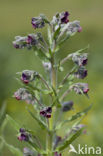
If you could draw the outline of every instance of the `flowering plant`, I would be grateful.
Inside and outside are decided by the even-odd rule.
[[[87,75],[87,71],[86,66],[88,59],[88,54],[84,52],[88,47],[79,50],[73,53],[69,54],[61,60],[57,61],[56,56],[59,50],[63,43],[76,34],[82,31],[82,27],[80,26],[80,22],[76,20],[77,21],[69,22],[69,13],[67,12],[57,13],[50,22],[46,16],[42,14],[38,17],[32,18],[31,23],[33,28],[36,29],[42,28],[48,25],[48,42],[44,39],[41,33],[30,34],[27,36],[16,36],[13,44],[16,49],[21,49],[26,48],[29,50],[33,49],[35,54],[41,59],[44,69],[46,73],[47,77],[45,79],[39,72],[31,70],[26,70],[17,73],[18,77],[17,79],[21,84],[22,87],[14,93],[14,97],[18,100],[22,100],[27,103],[32,105],[32,112],[27,106],[27,110],[35,121],[39,124],[40,128],[46,132],[45,147],[42,144],[37,136],[36,137],[34,131],[24,127],[19,126],[8,114],[7,119],[13,124],[16,129],[18,133],[18,137],[17,137],[19,141],[23,141],[28,143],[28,147],[25,147],[23,152],[25,156],[59,156],[63,155],[63,151],[67,149],[70,144],[78,137],[82,134],[84,129],[84,125],[80,124],[81,120],[87,113],[91,106],[90,106],[81,112],[77,112],[77,113],[70,116],[65,120],[62,120],[64,113],[68,112],[73,110],[74,105],[74,101],[65,101],[65,97],[68,97],[68,94],[73,90],[76,94],[88,96],[88,90],[89,92],[88,83],[76,82],[75,79],[84,79]],[[64,69],[63,66],[65,62],[69,61],[69,60],[73,62],[73,68],[69,71],[61,82],[58,82],[58,72],[63,72]],[[12,147],[12,151],[18,156],[22,155],[22,152],[18,149]],[[62,137],[58,133],[63,127],[67,128]],[[43,101],[44,95],[48,98],[48,105]],[[66,124],[73,122],[73,125],[70,124],[69,129]],[[35,109],[36,113],[33,113]]]

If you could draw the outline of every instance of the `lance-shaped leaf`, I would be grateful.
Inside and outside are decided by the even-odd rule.
[[[22,152],[17,148],[9,144],[1,137],[0,138],[7,148],[16,156],[22,156]]]
[[[3,151],[2,150],[4,146],[4,142],[0,142],[0,154],[1,156]]]
[[[18,131],[21,127],[11,116],[7,115],[6,114],[6,119],[9,123],[10,121],[10,123],[17,132],[18,132]]]
[[[62,145],[57,148],[58,151],[62,151],[67,148],[68,148],[69,145],[81,135],[83,131],[83,128],[79,130],[73,135],[72,136],[72,137],[66,140]]]
[[[54,39],[56,39],[60,31],[60,27],[58,27],[53,36]]]
[[[30,114],[32,117],[33,118],[36,120],[41,128],[44,129],[48,130],[48,129],[45,123],[38,118],[28,109],[27,109]]]
[[[65,120],[58,125],[57,124],[56,130],[60,129],[64,124],[75,120],[87,114],[90,109],[91,109],[92,105],[89,106],[89,107],[85,109],[81,112],[79,112],[70,117],[66,120]]]

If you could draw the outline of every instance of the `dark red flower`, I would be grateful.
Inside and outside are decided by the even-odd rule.
[[[62,13],[61,14],[61,23],[65,23],[65,24],[69,22],[68,15],[69,17],[69,13],[67,11]]]

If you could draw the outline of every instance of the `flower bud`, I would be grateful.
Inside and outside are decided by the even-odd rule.
[[[61,25],[62,24],[66,24],[70,21],[69,20],[68,18],[69,14],[66,10],[65,12],[58,13],[54,16],[53,17],[52,22],[51,20],[51,24],[55,25],[57,27]]]
[[[81,32],[82,31],[82,27],[79,27],[78,32]]]
[[[35,103],[35,99],[34,98],[29,92],[29,91],[24,88],[22,88],[18,89],[14,94],[14,97],[18,100],[22,100],[27,102],[29,104],[34,104]]]
[[[43,67],[44,67],[46,71],[50,71],[51,69],[51,63],[49,62],[43,62]]]
[[[35,78],[38,74],[37,72],[30,70],[24,70],[22,73],[21,80],[25,83],[27,84],[28,83],[34,80]]]
[[[27,37],[27,41],[26,39],[27,44],[35,45],[38,44],[37,35],[35,34],[29,34]]]
[[[65,112],[70,111],[73,107],[73,101],[68,101],[63,103],[62,104],[62,111]]]
[[[65,31],[67,35],[72,35],[73,33],[80,32],[81,26],[80,27],[80,22],[76,20],[75,21],[67,23],[67,24],[62,26],[61,32],[63,33],[64,32],[65,34]]]
[[[25,47],[26,47],[26,43],[27,37],[26,36],[22,37],[20,36],[16,36],[15,39],[15,41],[13,41],[13,44],[16,49],[21,49]]]
[[[84,79],[87,75],[87,69],[86,71],[85,67],[81,66],[78,70],[78,71],[74,73],[74,76],[79,79]]]
[[[89,90],[88,85],[87,83],[77,83],[72,87],[77,94],[83,94],[81,93],[87,94]]]
[[[69,22],[68,15],[69,17],[69,13],[66,11],[67,12],[62,12],[60,15],[61,23],[65,23],[65,24]]]
[[[30,135],[30,134],[25,131],[26,130],[22,128],[18,131],[20,131],[20,135],[18,136],[18,140],[21,141],[29,141]]]
[[[88,56],[87,53],[82,53],[84,54],[79,55],[75,53],[72,55],[72,58],[73,62],[77,64],[79,66],[85,66],[86,65],[88,60],[87,57]]]
[[[34,29],[39,28],[41,28],[45,26],[45,21],[43,17],[41,16],[37,17],[33,17],[31,23]]]

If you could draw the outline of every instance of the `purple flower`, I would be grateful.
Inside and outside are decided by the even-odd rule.
[[[89,90],[88,85],[87,83],[77,83],[72,86],[74,87],[72,87],[77,94],[83,94],[81,93],[87,94]]]
[[[34,29],[39,28],[41,28],[45,26],[45,23],[44,19],[40,16],[38,17],[33,17],[31,23]]]
[[[40,115],[42,115],[42,116],[47,118],[51,118],[52,108],[51,107],[47,107],[45,108],[40,111]]]
[[[78,32],[81,32],[82,31],[82,27],[79,27]]]
[[[28,84],[29,82],[33,81],[38,74],[37,72],[30,70],[24,70],[22,73],[21,79],[24,83]]]
[[[37,34],[29,34],[27,37],[27,41],[26,39],[27,44],[36,45],[38,42]]]
[[[78,70],[78,71],[74,73],[74,75],[76,78],[83,79],[87,76],[87,69],[86,71],[85,67],[81,66]]]
[[[25,47],[26,47],[26,43],[27,37],[26,36],[22,37],[20,36],[16,36],[15,39],[15,41],[13,41],[13,44],[16,49],[21,49]]]
[[[66,112],[72,109],[73,107],[73,101],[69,101],[62,103],[62,111],[65,112]]]
[[[65,24],[69,22],[68,15],[69,17],[69,13],[67,11],[62,13],[61,14],[61,23],[65,23]]]
[[[25,131],[26,130],[22,128],[18,131],[20,131],[20,135],[18,136],[18,140],[21,141],[29,141],[29,139],[30,135]]]
[[[80,55],[80,54],[75,53],[71,55],[73,62],[75,63],[79,66],[85,66],[87,64],[88,58],[86,57],[88,57],[87,53],[84,53]]]
[[[24,128],[20,128],[19,132],[20,130],[20,134],[21,133],[25,132],[25,129]]]
[[[27,76],[23,73],[22,74],[21,80],[25,83],[28,84],[29,82],[29,80],[27,80]]]
[[[17,36],[15,37],[15,41],[13,41],[13,44],[16,49],[22,49],[26,47],[27,49],[31,49],[33,45],[34,46],[37,46],[40,40],[42,40],[42,35],[39,33],[35,33],[37,34],[30,34],[27,36],[21,37],[23,36]]]

